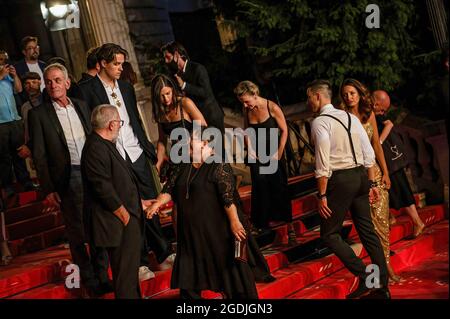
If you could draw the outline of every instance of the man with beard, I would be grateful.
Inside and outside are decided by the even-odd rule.
[[[39,60],[40,48],[38,44],[38,38],[31,36],[26,36],[21,40],[22,52],[25,58],[14,65],[20,78],[27,72],[35,72],[39,74],[41,78],[41,86],[40,88],[43,92],[45,85],[43,75],[43,71],[46,66],[45,62]]]
[[[91,114],[91,124],[94,132],[87,138],[82,155],[81,166],[84,188],[84,206],[87,211],[93,242],[96,247],[106,248],[109,254],[112,272],[115,297],[119,299],[140,299],[140,292],[138,276],[142,221],[142,211],[137,181],[128,162],[122,158],[115,145],[124,121],[120,119],[119,113],[114,105],[103,104],[96,107]]]
[[[165,62],[171,73],[170,75],[174,77],[182,91],[191,99],[199,109],[204,117],[209,127],[216,127],[224,134],[224,112],[217,102],[214,96],[206,68],[201,64],[193,61],[189,59],[187,52],[183,46],[179,43],[174,41],[164,45],[161,49]]]

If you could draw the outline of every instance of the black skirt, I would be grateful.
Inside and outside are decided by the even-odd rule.
[[[390,207],[399,210],[400,208],[407,207],[413,204],[415,204],[415,200],[410,186],[403,168],[394,173],[390,174],[391,186],[389,193],[389,199]]]

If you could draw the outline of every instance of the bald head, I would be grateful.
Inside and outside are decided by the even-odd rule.
[[[381,90],[377,90],[373,92],[374,104],[374,110],[376,115],[381,115],[385,114],[388,110],[390,106],[390,98],[386,91]]]

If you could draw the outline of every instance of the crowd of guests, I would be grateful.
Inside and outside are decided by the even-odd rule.
[[[138,109],[134,85],[137,81],[136,74],[127,60],[128,52],[116,44],[108,43],[87,52],[86,71],[78,82],[68,72],[63,59],[54,57],[47,65],[39,59],[38,38],[27,37],[22,40],[24,60],[12,66],[5,51],[0,51],[0,106],[1,188],[6,199],[13,194],[13,170],[16,179],[25,190],[36,189],[30,177],[25,160],[36,170],[40,189],[46,197],[46,206],[62,211],[73,262],[79,266],[83,288],[87,296],[93,297],[114,291],[117,298],[140,298],[139,281],[155,276],[149,268],[148,251],[153,251],[158,262],[174,261],[171,287],[180,289],[180,298],[199,299],[203,290],[220,291],[227,298],[257,298],[255,282],[269,282],[274,280],[253,236],[266,230],[272,220],[288,223],[290,245],[296,243],[287,179],[284,150],[288,135],[286,120],[281,107],[260,95],[258,85],[245,80],[236,86],[234,93],[243,106],[244,126],[256,129],[256,145],[246,138],[252,183],[251,219],[244,215],[231,165],[223,163],[210,163],[207,159],[215,153],[210,140],[193,130],[193,121],[198,121],[203,129],[213,127],[224,133],[224,112],[215,99],[205,66],[190,60],[182,44],[172,42],[162,46],[161,51],[169,73],[156,75],[151,82],[152,111],[160,136],[154,145],[147,137]],[[333,106],[331,84],[319,79],[307,85],[308,106],[319,115],[312,123],[312,140],[315,145],[316,173],[318,184],[318,205],[321,218],[321,237],[351,272],[360,278],[360,285],[347,298],[354,298],[369,294],[389,299],[388,280],[402,281],[390,264],[389,231],[389,200],[395,208],[406,207],[415,224],[414,235],[418,237],[425,227],[418,215],[402,166],[384,147],[393,141],[395,134],[392,122],[383,117],[391,104],[385,91],[371,92],[356,79],[345,79],[340,88],[341,105]],[[349,209],[359,235],[374,264],[379,265],[381,288],[373,289],[365,285],[366,267],[340,235],[345,215]],[[191,164],[175,164],[168,157],[168,145],[179,142],[169,138],[175,128],[186,129],[191,150],[198,150],[201,155],[197,159],[191,151]],[[176,253],[162,231],[160,220],[161,208],[170,201],[174,203],[172,217],[177,243]],[[260,146],[273,142],[279,147],[269,156],[279,164],[273,174],[262,174],[260,168],[266,165],[258,157]],[[1,252],[3,265],[11,261],[2,214]],[[279,135],[276,141],[272,141],[260,132],[278,128]],[[109,265],[112,271],[112,283],[108,278]],[[161,180],[164,184],[162,191],[158,191]]]

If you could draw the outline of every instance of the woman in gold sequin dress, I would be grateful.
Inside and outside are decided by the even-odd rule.
[[[347,79],[343,81],[340,90],[340,94],[342,101],[342,108],[353,114],[359,118],[368,135],[376,155],[376,180],[380,193],[380,200],[371,205],[371,215],[376,232],[381,242],[385,256],[390,279],[396,282],[401,281],[401,277],[395,274],[390,263],[390,245],[389,210],[389,195],[388,191],[390,187],[390,183],[389,174],[385,160],[384,154],[380,142],[375,117],[373,110],[373,101],[369,90],[361,83],[354,79]]]

